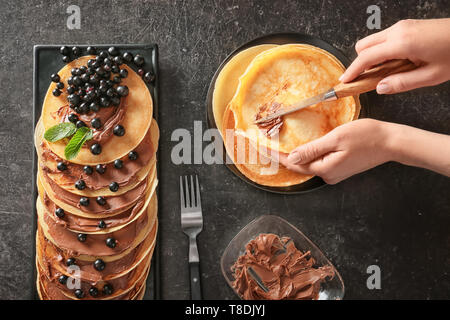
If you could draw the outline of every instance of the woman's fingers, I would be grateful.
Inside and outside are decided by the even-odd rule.
[[[311,162],[332,151],[334,151],[335,147],[335,141],[332,137],[332,131],[326,135],[296,148],[288,155],[287,160],[292,164],[306,164]]]
[[[397,48],[391,44],[388,44],[387,42],[384,42],[368,48],[362,51],[349,67],[339,79],[340,81],[344,82],[348,82],[354,79],[364,71],[375,65],[394,58],[401,58]]]
[[[437,83],[439,79],[436,76],[435,68],[429,65],[425,65],[427,66],[420,67],[414,70],[408,72],[398,73],[387,77],[380,81],[377,87],[377,94],[392,94],[406,91],[422,87],[433,85]]]
[[[383,42],[386,40],[387,32],[390,29],[385,29],[385,30],[375,33],[364,38],[358,41],[355,45],[355,49],[358,54],[362,51],[368,48]]]

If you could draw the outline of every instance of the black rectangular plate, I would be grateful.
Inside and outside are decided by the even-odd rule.
[[[33,137],[34,135],[34,129],[40,116],[44,98],[51,81],[50,75],[59,71],[64,65],[59,49],[62,45],[35,45],[33,54],[34,58],[33,81]],[[138,53],[144,57],[145,60],[144,71],[153,71],[156,77],[154,82],[148,86],[153,100],[153,116],[157,122],[159,118],[158,98],[159,86],[158,59],[158,46],[154,44],[104,44],[100,45],[94,44],[89,44],[99,50],[106,50],[113,45],[122,52],[129,51],[134,55]],[[36,281],[37,273],[35,263],[36,246],[35,239],[35,235],[37,228],[37,214],[36,210],[37,188],[36,184],[37,166],[37,155],[34,151],[33,156],[32,191],[33,220],[32,237],[32,280],[30,286],[30,299],[39,299],[36,288]],[[159,232],[158,234],[154,251],[144,299],[160,299],[160,267]],[[82,55],[86,54],[87,45],[63,44],[70,48],[76,46],[82,49]],[[157,153],[157,172],[159,177],[159,153]],[[134,64],[129,66],[136,71]]]

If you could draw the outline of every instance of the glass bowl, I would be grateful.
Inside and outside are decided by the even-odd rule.
[[[221,262],[221,269],[227,283],[240,298],[239,294],[235,291],[232,285],[234,278],[231,269],[239,256],[245,253],[245,247],[248,242],[263,233],[270,233],[275,234],[281,237],[286,236],[291,238],[297,249],[304,252],[309,250],[317,265],[321,266],[330,265],[336,275],[332,279],[328,279],[321,283],[321,287],[319,293],[319,300],[339,300],[343,299],[345,290],[343,281],[341,276],[332,263],[326,257],[320,249],[299,230],[284,219],[274,215],[264,215],[251,222],[246,226],[232,239],[222,255]]]

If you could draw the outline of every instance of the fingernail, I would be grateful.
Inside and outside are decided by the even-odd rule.
[[[391,90],[391,89],[388,83],[380,83],[378,84],[376,89],[378,94],[385,94],[390,92]]]
[[[298,151],[294,151],[290,153],[288,157],[288,161],[292,163],[296,163],[300,161],[301,160],[301,156],[299,152]]]
[[[341,81],[342,81],[342,80],[344,76],[344,74],[342,74],[339,78],[338,80]]]

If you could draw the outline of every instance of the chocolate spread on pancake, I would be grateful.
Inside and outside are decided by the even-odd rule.
[[[258,128],[268,137],[270,138],[278,134],[283,124],[281,117],[276,118],[257,124]],[[282,104],[274,102],[270,104],[265,104],[259,108],[259,110],[255,117],[255,121],[268,116],[279,110]]]
[[[332,278],[334,275],[334,269],[329,265],[317,267],[314,258],[311,256],[309,251],[304,253],[297,249],[289,237],[280,237],[274,234],[261,234],[247,244],[245,253],[238,258],[232,268],[235,279],[233,286],[238,294],[244,299],[251,300],[310,299],[317,299],[320,291],[320,284],[327,278]],[[259,276],[266,288],[267,292],[260,287],[252,275],[252,272],[249,273],[249,267]]]
[[[102,108],[97,112],[91,112],[88,114],[77,114],[80,120],[81,120],[89,127],[93,130],[93,136],[92,141],[98,143],[102,144],[110,138],[112,134],[113,128],[123,120],[125,113],[125,108],[126,104],[123,100],[118,107],[112,107]],[[69,122],[68,117],[73,111],[70,109],[69,105],[64,105],[57,110],[56,115],[60,120],[60,122]],[[103,126],[99,129],[95,129],[90,126],[90,121],[95,118],[99,118]]]

